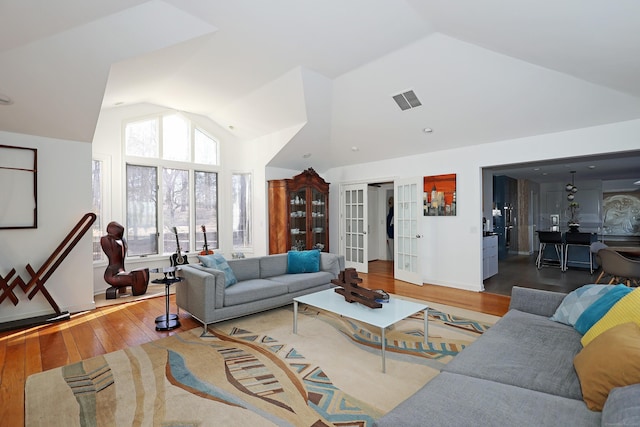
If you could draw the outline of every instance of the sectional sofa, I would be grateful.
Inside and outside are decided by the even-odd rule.
[[[209,324],[242,316],[290,304],[295,297],[327,289],[332,286],[331,282],[344,268],[344,257],[336,254],[314,251],[301,251],[301,254],[280,254],[258,257],[228,260],[223,267],[218,266],[214,268],[199,264],[182,265],[179,274],[184,280],[176,285],[176,302],[178,307],[188,312],[203,324],[205,334]],[[289,259],[297,255],[319,255],[319,265],[314,269],[303,264],[293,269]]]
[[[377,421],[378,426],[552,426],[640,426],[640,384],[621,386],[599,397],[606,400],[601,410],[590,410],[586,404],[594,393],[583,395],[593,376],[602,372],[606,376],[626,363],[624,375],[638,376],[638,348],[640,328],[633,321],[613,328],[594,339],[583,349],[581,342],[584,337],[572,326],[550,319],[564,300],[566,294],[514,287],[509,312],[478,339],[454,358],[437,376],[411,397]],[[612,336],[618,328],[625,329],[622,345],[608,345],[602,342],[604,335]],[[584,364],[587,349],[589,353],[590,365]],[[632,302],[638,311],[638,294]],[[628,351],[627,337],[631,346],[631,353],[619,354]],[[593,354],[600,347],[601,354]]]

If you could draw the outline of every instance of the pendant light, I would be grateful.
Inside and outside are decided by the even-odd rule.
[[[575,197],[574,195],[578,190],[576,186],[575,187],[575,182],[574,180],[576,171],[571,171],[570,173],[572,174],[571,183],[568,183],[565,187],[566,191],[570,194],[567,195],[567,200],[572,201],[573,201]]]

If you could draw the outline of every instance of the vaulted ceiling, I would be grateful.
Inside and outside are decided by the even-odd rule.
[[[232,1],[174,0],[55,0],[0,0],[0,93],[12,98],[12,105],[0,105],[0,130],[65,139],[91,142],[100,109],[140,103],[152,103],[209,117],[238,139],[250,140],[288,128],[299,129],[269,164],[294,170],[312,166],[319,170],[338,166],[636,119],[640,116],[640,3],[635,0],[455,0],[236,0]],[[391,96],[413,89],[422,105],[402,112]]]

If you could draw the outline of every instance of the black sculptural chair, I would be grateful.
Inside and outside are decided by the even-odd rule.
[[[131,286],[133,295],[136,296],[145,294],[147,290],[149,278],[149,269],[147,268],[134,270],[126,272],[124,262],[128,248],[124,233],[124,227],[116,222],[110,222],[107,227],[107,235],[101,238],[101,246],[108,258],[109,263],[104,274],[104,280],[112,286],[106,290],[106,299],[115,299],[118,292],[123,293],[127,286]]]
[[[539,269],[546,265],[551,265],[558,266],[563,271],[565,270],[564,263],[564,243],[561,232],[557,231],[538,231],[539,242],[540,242],[538,254],[536,261],[537,268]],[[544,252],[546,245],[552,245],[555,251],[556,257],[550,259],[545,257]]]

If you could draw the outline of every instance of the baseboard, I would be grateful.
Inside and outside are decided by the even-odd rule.
[[[20,329],[52,323],[60,321],[69,320],[70,316],[69,312],[62,312],[59,316],[55,313],[22,319],[6,322],[0,324],[0,332],[8,331],[16,329]]]

